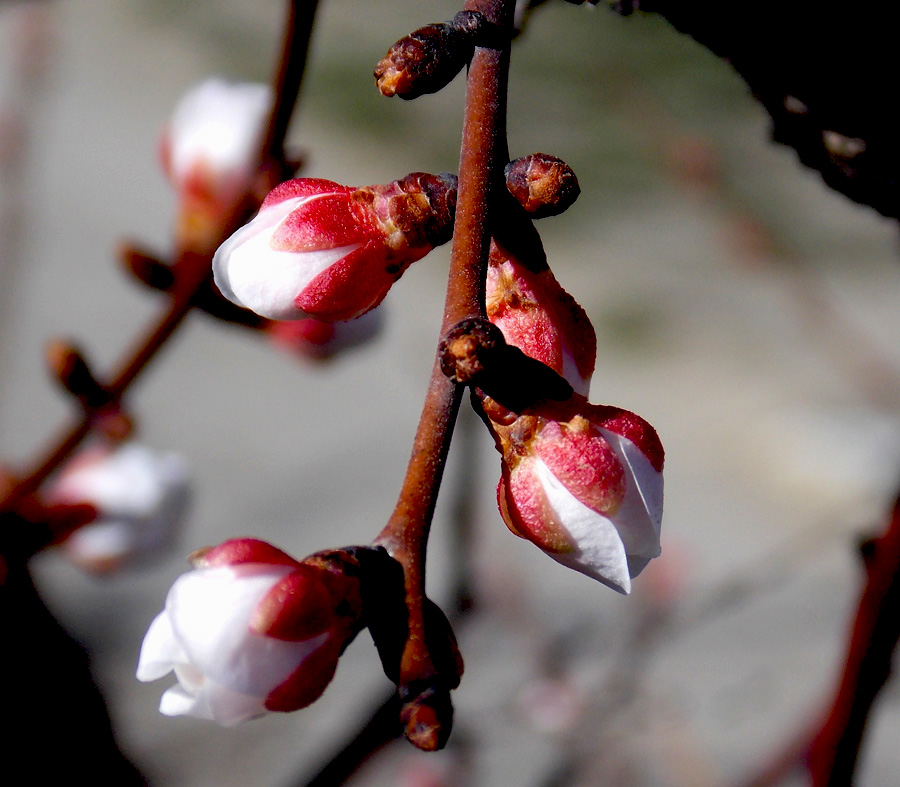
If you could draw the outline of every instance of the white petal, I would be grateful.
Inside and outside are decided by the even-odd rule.
[[[627,553],[631,556],[654,558],[660,554],[660,534],[663,503],[663,474],[655,470],[647,458],[634,443],[622,436],[604,429],[599,429],[615,452],[626,472],[626,492],[623,502],[612,518],[622,538]],[[643,569],[643,565],[631,575],[636,576]]]
[[[149,516],[161,502],[171,483],[184,484],[186,479],[183,463],[175,455],[159,453],[136,443],[127,443],[111,453],[101,454],[95,461],[88,461],[63,474],[57,487],[53,491],[54,496],[71,501],[89,501],[106,514],[113,516]]]
[[[550,470],[542,460],[535,461],[535,470],[541,482],[549,503],[575,543],[575,549],[571,552],[547,553],[560,563],[596,579],[621,593],[628,594],[631,589],[631,577],[622,539],[614,523],[578,500]]]
[[[75,531],[65,542],[66,551],[73,561],[84,566],[111,564],[126,558],[133,549],[135,529],[128,522],[118,521],[102,521],[91,523]]]
[[[587,397],[589,393],[591,377],[583,378],[579,370],[574,355],[566,344],[563,344],[562,351],[562,371],[561,375],[569,382],[575,392]]]
[[[172,173],[176,180],[181,180],[189,175],[194,165],[201,162],[217,173],[228,173],[248,168],[256,154],[265,121],[272,105],[272,92],[268,85],[247,83],[235,84],[213,79],[202,83],[184,96],[175,111],[169,128]]]
[[[185,653],[175,639],[167,613],[163,612],[154,619],[150,626],[142,644],[136,676],[141,681],[152,681],[162,677],[172,670],[175,664],[185,660]]]
[[[236,304],[250,309],[261,316],[277,320],[301,319],[307,315],[294,305],[295,299],[317,275],[359,247],[358,243],[326,250],[291,252],[271,249],[270,241],[280,223],[302,203],[317,196],[289,199],[263,209],[252,221],[238,230],[218,248],[212,260],[215,283],[225,297]]]
[[[192,694],[180,686],[175,686],[167,690],[162,696],[159,709],[162,714],[169,716],[187,716],[212,721],[227,727],[233,727],[243,722],[267,713],[263,698],[245,695],[207,682],[199,693]]]
[[[309,653],[323,643],[328,634],[303,642],[287,642],[252,633],[248,624],[258,604],[275,583],[293,570],[290,566],[246,565],[196,570],[179,578],[171,589],[166,606],[175,635],[185,652],[188,662],[205,676],[206,680],[240,693],[264,697],[289,676]]]

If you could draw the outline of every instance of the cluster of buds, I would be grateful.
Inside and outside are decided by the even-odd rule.
[[[502,331],[505,341],[566,379],[573,391],[558,397],[544,381],[530,403],[514,407],[490,389],[477,390],[482,411],[502,458],[502,476],[497,490],[500,512],[510,531],[531,541],[559,562],[596,579],[622,593],[630,593],[632,580],[660,551],[660,531],[663,497],[663,449],[655,430],[641,417],[620,408],[590,404],[586,398],[596,359],[596,335],[585,312],[559,284],[548,267],[527,265],[494,240],[491,245],[486,285],[486,317]],[[560,212],[578,195],[577,182],[565,163],[553,157],[539,154],[512,162],[506,169],[508,190],[527,213],[539,218]],[[526,377],[518,383],[526,388],[533,382]]]
[[[217,286],[229,300],[272,320],[290,320],[311,317],[326,321],[349,320],[360,316],[378,305],[408,266],[451,237],[456,199],[456,179],[454,175],[414,173],[384,186],[353,188],[320,179],[295,179],[280,184],[266,197],[257,216],[228,239],[214,255],[213,270]]]
[[[492,233],[485,284],[483,315],[468,315],[442,337],[440,368],[456,382],[469,385],[503,460],[497,494],[501,517],[513,533],[534,543],[557,561],[627,595],[633,579],[660,551],[664,451],[654,428],[634,413],[586,400],[596,358],[596,336],[586,312],[554,277],[531,219],[560,214],[577,198],[580,189],[571,169],[556,157],[536,154],[510,163],[505,172],[508,195],[492,194]],[[159,707],[164,714],[197,716],[231,726],[269,712],[298,710],[316,700],[331,682],[341,652],[364,627],[370,629],[387,675],[397,684],[408,738],[424,750],[444,744],[453,712],[448,693],[458,685],[463,667],[449,622],[414,581],[425,571],[402,538],[395,540],[391,522],[373,546],[319,553],[299,561],[266,543],[246,537],[193,555],[194,570],[177,580],[144,639],[137,675],[148,682],[174,671],[179,683],[166,691]],[[376,308],[405,269],[452,236],[456,205],[456,176],[414,173],[387,185],[355,188],[320,179],[302,178],[282,182],[263,199],[258,215],[219,246],[211,261],[216,285],[226,300],[261,317],[260,326],[290,346],[327,346],[336,335],[331,324],[360,318]],[[476,12],[464,11],[449,22],[426,26],[397,43],[375,70],[381,92],[411,98],[442,88],[464,66],[477,46],[497,46],[497,28]],[[174,148],[166,154],[170,172],[184,193],[214,190],[203,166],[181,167]],[[254,139],[249,125],[240,135]]]

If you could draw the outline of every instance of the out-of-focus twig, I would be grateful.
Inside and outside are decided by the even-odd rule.
[[[191,249],[178,249],[170,266],[173,277],[170,302],[159,318],[154,321],[112,372],[104,378],[95,374],[113,406],[118,406],[130,386],[178,328],[194,304],[196,293],[208,285],[211,274],[211,253],[199,253]],[[306,60],[316,3],[292,0],[285,37],[274,80],[276,90],[275,101],[257,158],[258,168],[266,182],[263,194],[279,182],[291,168],[284,156],[284,138],[298,95]],[[78,446],[91,431],[100,413],[88,407],[60,436],[52,440],[43,455],[28,472],[20,474],[0,504],[0,514],[11,511],[26,498],[35,493],[41,484]],[[230,206],[219,216],[218,233],[221,243],[258,207],[260,183],[248,183],[245,191],[237,195]]]
[[[866,583],[860,598],[849,642],[843,671],[832,702],[821,720],[792,741],[763,768],[746,782],[747,787],[764,787],[781,783],[789,774],[805,765],[814,787],[833,786],[851,784],[869,714],[878,694],[890,675],[892,658],[900,635],[900,495],[898,495],[886,530],[879,536],[864,543],[861,548],[865,565]]]

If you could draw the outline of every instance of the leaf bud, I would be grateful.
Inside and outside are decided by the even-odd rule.
[[[570,207],[580,194],[580,187],[574,172],[563,160],[549,154],[536,153],[511,161],[505,168],[506,185],[510,193],[532,218],[542,218],[560,214]]]
[[[462,11],[448,22],[428,24],[396,42],[381,61],[377,64],[374,73],[377,87],[386,97],[397,95],[404,99],[413,99],[425,94],[437,92],[451,82],[471,58],[474,50],[485,30],[491,27],[483,15],[474,11]]]

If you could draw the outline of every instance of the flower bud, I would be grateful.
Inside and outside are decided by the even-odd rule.
[[[189,480],[184,462],[175,454],[157,452],[135,443],[127,443],[117,447],[97,446],[82,452],[67,464],[48,494],[49,502],[66,504],[87,503],[99,511],[97,519],[73,532],[64,543],[65,554],[78,566],[93,573],[104,573],[156,556],[170,548],[177,539],[186,515],[190,497]]]
[[[220,79],[209,79],[193,88],[181,99],[165,132],[161,144],[161,157],[165,172],[178,191],[209,199],[220,199],[223,193],[244,188],[252,175],[265,123],[272,106],[272,91],[267,85],[250,83],[232,84]]]
[[[567,403],[546,403],[505,424],[490,422],[502,459],[502,477],[497,490],[501,515],[512,532],[535,543],[557,561],[598,580],[622,593],[630,593],[631,581],[660,551],[659,541],[663,496],[663,450],[655,430],[639,416],[619,408],[592,405],[577,394]]]
[[[596,335],[587,314],[571,295],[561,287],[549,267],[537,273],[530,270],[497,243],[492,241],[486,283],[486,301],[487,315],[491,322],[500,328],[507,342],[519,348],[527,355],[545,364],[565,378],[577,393],[587,395],[596,357]]]
[[[284,320],[312,317],[325,321],[350,320],[376,307],[408,266],[451,237],[456,197],[456,176],[415,173],[391,184],[355,189],[320,179],[294,179],[281,184],[267,196],[257,216],[228,239],[214,255],[213,269],[217,286],[228,300],[271,319]]]
[[[152,623],[143,643],[137,671],[138,680],[153,681],[174,670],[179,684],[164,692],[159,709],[165,715],[186,715],[215,721],[228,727],[273,711],[285,712],[299,709],[318,699],[333,677],[341,651],[358,631],[362,607],[358,579],[341,572],[334,564],[312,557],[300,563],[269,544],[252,539],[236,539],[195,555],[195,569],[176,580],[167,597],[165,609]]]
[[[204,250],[217,231],[222,212],[230,209],[230,203],[250,187],[253,180],[263,133],[273,100],[271,88],[261,84],[230,84],[220,79],[210,79],[195,87],[182,98],[162,138],[160,152],[164,170],[177,191],[181,202],[179,214],[178,239],[181,244]]]

